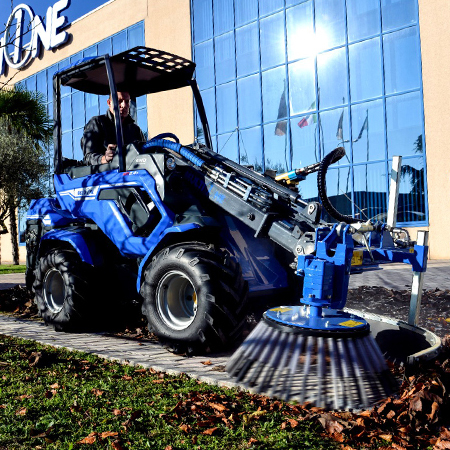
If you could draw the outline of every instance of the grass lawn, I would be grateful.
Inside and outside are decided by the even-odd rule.
[[[318,426],[307,420],[302,420],[296,406],[263,397],[210,386],[184,376],[171,376],[107,361],[91,355],[58,349],[0,335],[0,450],[31,449],[110,449],[117,450],[160,449],[165,450],[188,449],[337,449],[336,444],[322,438]]]
[[[26,266],[24,265],[6,265],[0,264],[0,276],[1,274],[12,273],[25,273],[26,269]]]

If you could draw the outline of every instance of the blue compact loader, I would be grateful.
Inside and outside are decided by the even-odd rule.
[[[205,111],[194,75],[195,64],[187,59],[155,49],[139,47],[120,53],[83,59],[54,74],[54,197],[34,200],[28,212],[26,234],[27,258],[26,283],[32,291],[44,322],[63,332],[96,328],[123,315],[124,308],[139,305],[151,331],[173,352],[189,354],[218,351],[240,343],[250,315],[276,298],[279,305],[266,310],[260,322],[230,360],[226,370],[245,385],[289,399],[301,392],[306,401],[309,393],[318,389],[315,402],[337,408],[366,405],[396,389],[367,319],[345,309],[350,274],[355,266],[362,270],[384,262],[410,263],[416,273],[426,271],[427,246],[412,242],[404,231],[379,222],[363,222],[337,212],[326,195],[326,174],[328,167],[344,156],[345,150],[339,146],[314,165],[277,175],[258,172],[214,152]],[[90,165],[61,156],[61,86],[92,94],[112,96],[118,152],[110,164]],[[185,145],[171,132],[124,146],[116,92],[128,91],[132,98],[191,86],[204,142]],[[297,183],[316,171],[318,178],[318,201],[304,201],[296,188]],[[323,221],[323,209],[333,218],[332,222]]]

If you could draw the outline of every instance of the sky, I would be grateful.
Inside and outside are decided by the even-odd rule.
[[[24,4],[32,8],[35,15],[38,15],[44,18],[48,7],[54,5],[57,0],[0,0],[0,36],[3,35],[4,28],[12,9],[20,4]],[[61,14],[68,17],[69,24],[70,23],[108,1],[109,0],[71,0],[71,5]]]

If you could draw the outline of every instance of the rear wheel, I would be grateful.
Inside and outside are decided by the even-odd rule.
[[[92,327],[95,316],[94,306],[95,302],[95,297],[92,292],[93,268],[82,262],[78,255],[75,251],[66,249],[52,249],[40,258],[35,274],[36,278],[34,283],[35,299],[39,312],[46,324],[52,324],[56,330],[67,331],[73,331]]]
[[[228,258],[223,252],[217,251],[210,245],[199,243],[188,243],[171,246],[157,254],[147,268],[141,291],[144,301],[142,310],[148,321],[150,331],[154,332],[169,349],[177,353],[186,353],[190,354],[222,349],[236,341],[240,335],[245,322],[248,290],[247,283],[243,280],[240,266]]]

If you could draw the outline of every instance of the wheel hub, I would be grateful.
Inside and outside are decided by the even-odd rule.
[[[46,273],[43,284],[44,300],[47,307],[52,313],[57,314],[62,310],[66,294],[64,280],[61,273],[57,270],[53,268]]]
[[[157,310],[162,320],[166,325],[175,330],[182,330],[187,328],[195,319],[197,312],[197,296],[194,288],[191,282],[182,272],[176,271],[169,271],[160,281],[157,288],[156,298]]]

